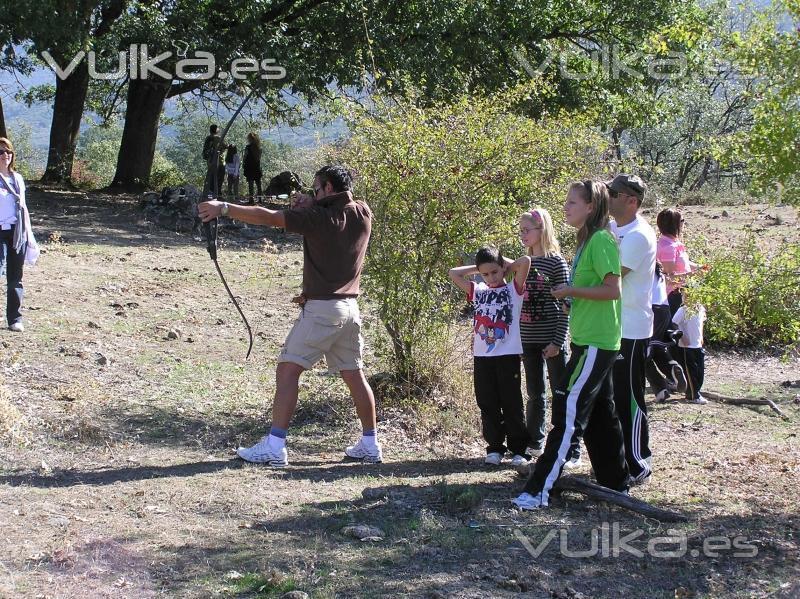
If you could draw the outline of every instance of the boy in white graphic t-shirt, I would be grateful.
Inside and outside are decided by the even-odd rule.
[[[530,257],[523,256],[513,262],[504,259],[496,248],[482,248],[477,252],[475,265],[452,268],[448,273],[454,283],[466,293],[474,308],[473,325],[474,387],[481,416],[483,437],[487,443],[485,464],[499,465],[507,448],[513,455],[511,464],[518,468],[527,464],[526,449],[530,438],[525,423],[521,390],[520,359],[522,347],[519,325],[526,280],[530,266]],[[481,274],[484,282],[474,283],[466,278],[477,273]],[[512,283],[506,283],[505,276],[510,271],[514,276]]]
[[[701,395],[700,390],[704,381],[704,361],[705,351],[703,347],[703,329],[706,318],[706,311],[704,306],[690,301],[687,296],[684,300],[684,304],[675,313],[672,320],[683,333],[674,351],[687,376],[686,397],[687,401],[698,404],[706,404],[707,400]]]

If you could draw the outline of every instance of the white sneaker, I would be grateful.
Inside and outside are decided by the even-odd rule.
[[[269,446],[268,435],[263,437],[260,441],[251,447],[247,448],[241,447],[237,448],[237,455],[245,461],[253,463],[267,464],[272,467],[279,468],[288,466],[287,453],[285,447],[277,451]]]
[[[497,466],[501,464],[503,456],[497,452],[491,452],[486,455],[484,462],[484,464],[489,465]]]
[[[579,467],[583,464],[582,460],[580,456],[567,461],[564,465],[564,469],[571,470]]]
[[[516,498],[512,500],[512,503],[522,510],[533,510],[545,507],[541,502],[541,495],[534,496],[526,492],[524,492]]]
[[[692,403],[702,405],[709,403],[707,402],[709,401],[700,394],[698,394],[692,401]]]
[[[657,402],[661,403],[665,403],[670,397],[670,393],[669,393],[668,389],[663,389],[663,390],[657,393],[655,397]]]
[[[361,460],[365,463],[382,463],[382,449],[379,443],[376,442],[375,447],[369,447],[363,443],[363,439],[360,439],[355,445],[346,447],[345,454],[348,457]]]
[[[8,327],[10,331],[17,332],[24,332],[24,325],[20,322],[15,322]]]

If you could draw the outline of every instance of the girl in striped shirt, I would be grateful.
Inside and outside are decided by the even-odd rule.
[[[550,382],[551,391],[557,387],[566,367],[565,345],[568,328],[567,306],[564,301],[555,299],[550,292],[554,286],[568,283],[569,269],[566,261],[560,254],[560,249],[549,212],[542,208],[535,208],[520,217],[520,238],[532,261],[527,279],[520,324],[528,398],[526,413],[526,425],[531,438],[529,453],[534,457],[541,455],[545,437],[545,416],[547,407],[545,381],[545,365]],[[577,449],[570,457],[570,462],[579,460]]]

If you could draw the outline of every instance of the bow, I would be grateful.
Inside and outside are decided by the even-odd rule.
[[[232,302],[236,308],[247,330],[249,338],[249,345],[245,360],[248,359],[253,347],[254,340],[252,330],[246,317],[230,288],[219,265],[217,258],[217,241],[218,219],[202,223],[206,239],[208,253],[214,264],[222,282]],[[210,164],[213,164],[210,194],[213,199],[217,199],[216,194],[218,187],[218,172],[219,152],[226,135],[243,108],[254,94],[256,90],[251,90],[245,99],[232,116],[221,135],[219,144],[212,149]]]

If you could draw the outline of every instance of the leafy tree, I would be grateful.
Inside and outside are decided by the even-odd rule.
[[[757,77],[757,84],[753,92],[755,102],[752,128],[738,133],[727,147],[721,146],[721,155],[725,158],[746,162],[755,192],[764,192],[777,189],[785,201],[800,205],[800,90],[800,0],[782,0],[769,9],[760,12],[755,25],[736,39],[735,54]]]
[[[66,67],[80,51],[86,51],[110,32],[114,24],[128,8],[129,0],[41,0],[34,2],[8,2],[0,5],[0,22],[13,23],[12,44],[28,44],[32,53],[42,58],[46,51],[61,67]],[[43,181],[70,181],[73,159],[89,84],[88,62],[82,59],[66,77],[56,77],[53,112],[47,165]]]
[[[463,300],[454,292],[446,271],[485,244],[497,244],[511,257],[523,252],[516,235],[519,214],[535,205],[547,207],[561,228],[563,199],[570,179],[599,172],[603,140],[582,118],[554,112],[535,120],[517,114],[519,105],[555,92],[536,81],[514,90],[480,98],[462,97],[452,105],[436,104],[423,110],[407,102],[392,106],[380,102],[376,115],[354,114],[351,121],[354,134],[337,157],[356,172],[358,195],[366,199],[376,214],[364,280],[368,297],[378,303],[378,312],[391,340],[393,369],[406,380],[424,384],[434,377],[438,364],[431,359],[435,343]]]

